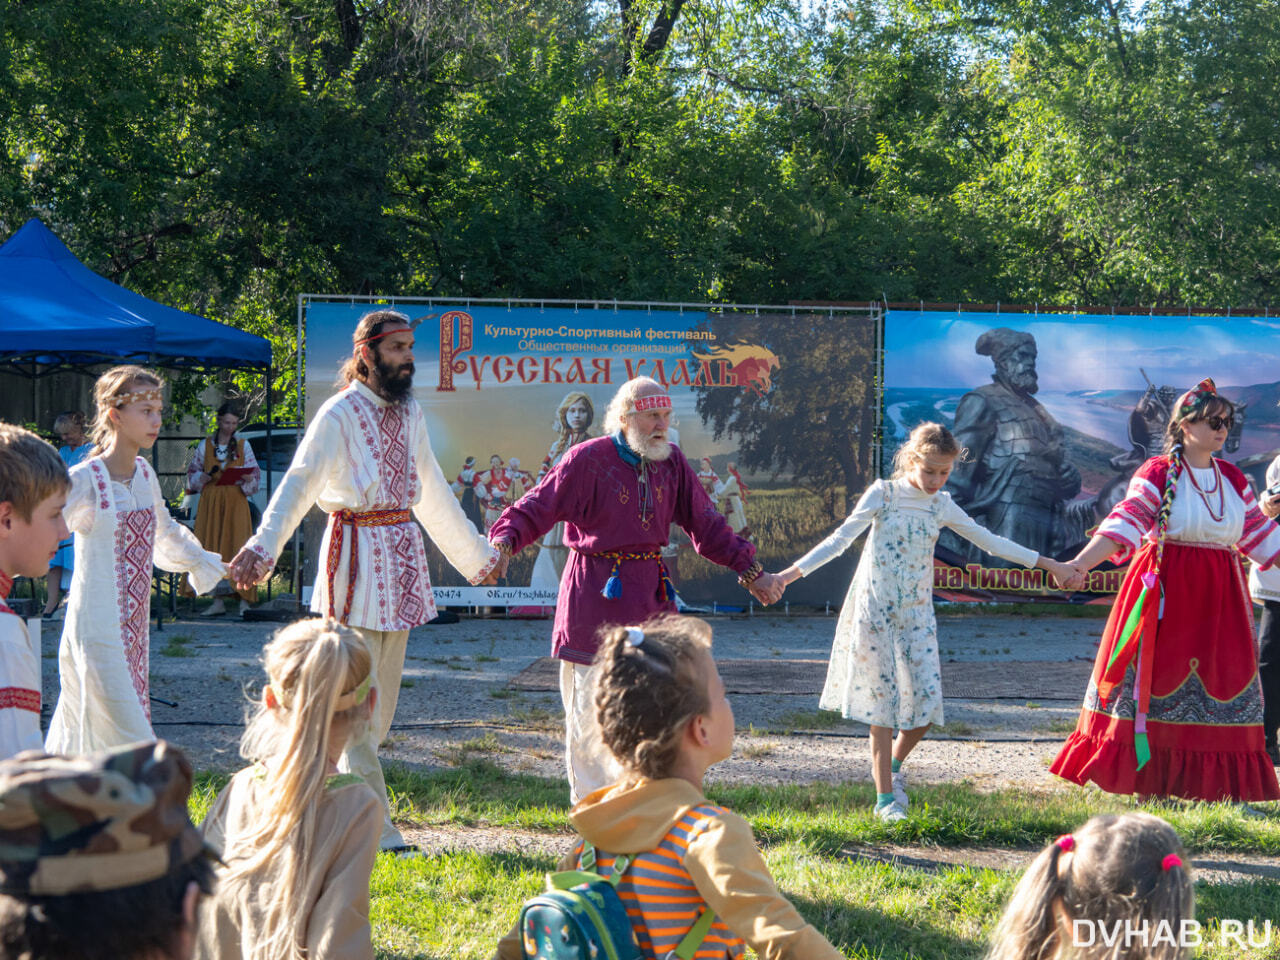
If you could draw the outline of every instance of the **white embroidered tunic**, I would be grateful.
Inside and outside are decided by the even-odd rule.
[[[149,625],[152,564],[170,572],[187,572],[197,593],[208,592],[225,574],[220,556],[203,549],[191,531],[170,517],[153,470],[139,457],[130,483],[113,482],[101,457],[93,457],[70,470],[72,485],[63,514],[69,529],[75,533],[75,568],[59,654],[60,692],[45,744],[50,753],[81,754],[156,738],[150,724],[149,689]]]
[[[5,600],[11,580],[0,570],[0,759],[5,759],[25,750],[43,750],[43,739],[40,728],[41,692],[41,669],[37,652],[33,648],[23,620],[8,607]]]
[[[425,417],[415,399],[390,404],[358,380],[324,403],[308,428],[291,465],[274,494],[259,528],[245,546],[273,563],[296,526],[313,503],[330,515],[346,510],[356,513],[411,510],[452,565],[473,584],[485,578],[500,556],[468,520],[431,450]],[[350,588],[349,625],[380,631],[406,631],[436,617],[421,529],[412,521],[381,526],[344,526],[340,551],[332,551],[334,524],[331,519],[321,544],[321,563],[310,609],[323,616],[330,610],[330,573],[334,612],[340,617]],[[350,554],[353,542],[357,545],[357,566],[354,585],[349,584]]]

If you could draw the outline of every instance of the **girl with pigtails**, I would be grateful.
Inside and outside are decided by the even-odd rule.
[[[1083,573],[1107,558],[1130,564],[1105,629],[1078,723],[1050,770],[1080,785],[1090,781],[1111,793],[1235,802],[1280,800],[1280,786],[1265,750],[1261,692],[1252,614],[1240,553],[1265,570],[1280,557],[1280,528],[1261,512],[1245,477],[1237,467],[1212,456],[1222,447],[1232,425],[1234,407],[1207,378],[1177,400],[1166,429],[1166,454],[1147,460],[1133,476],[1126,495],[1071,564]]]
[[[1188,960],[1192,955],[1189,932],[1194,929],[1194,886],[1187,855],[1174,829],[1155,815],[1134,812],[1122,815],[1099,815],[1045,847],[1024,872],[1004,912],[986,960]]]

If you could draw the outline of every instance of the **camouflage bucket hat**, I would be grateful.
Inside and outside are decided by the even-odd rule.
[[[112,890],[152,881],[207,853],[203,837],[188,817],[187,802],[192,782],[191,766],[181,751],[164,741],[130,746],[85,757],[50,756],[31,751],[0,763],[0,893],[25,897]]]

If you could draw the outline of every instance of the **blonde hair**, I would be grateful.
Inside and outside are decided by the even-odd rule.
[[[636,377],[623,384],[611,400],[605,412],[603,426],[606,433],[611,434],[624,430],[626,418],[635,412],[635,398],[641,387],[654,387],[665,392],[665,388],[649,377]]]
[[[109,411],[117,407],[115,399],[143,385],[158,389],[164,388],[164,380],[158,374],[136,365],[122,365],[110,369],[99,376],[94,386],[95,417],[89,429],[89,438],[94,444],[92,455],[104,453],[115,433],[115,427],[108,416]]]
[[[308,919],[302,906],[310,860],[315,846],[317,803],[326,788],[332,734],[336,720],[357,723],[367,719],[372,706],[368,691],[373,661],[368,646],[356,632],[327,618],[300,621],[279,630],[263,650],[264,666],[277,707],[266,707],[266,695],[257,703],[241,741],[241,756],[266,767],[266,787],[262,806],[247,812],[244,829],[226,837],[223,858],[228,867],[221,879],[226,888],[254,884],[263,872],[279,867],[279,887],[254,939],[254,958],[302,958]],[[355,694],[358,703],[338,712],[338,702]]]
[[[14,512],[25,522],[30,522],[35,508],[48,497],[66,491],[70,486],[67,467],[51,445],[27,429],[0,421],[0,502],[11,502]]]
[[[1185,851],[1176,833],[1164,820],[1146,813],[1095,816],[1075,832],[1049,845],[1035,858],[1020,880],[999,923],[988,960],[1180,960],[1191,953],[1177,944],[1183,921],[1195,918],[1193,884]],[[1096,923],[1110,931],[1119,923],[1122,934],[1106,947],[1101,930],[1093,929],[1093,945],[1082,944],[1083,937],[1072,939],[1076,921]],[[1144,922],[1149,936],[1125,938],[1125,930],[1141,930]],[[1160,931],[1160,924],[1167,922],[1171,937]]]
[[[902,445],[894,455],[892,478],[896,479],[902,477],[917,463],[927,455],[950,456],[963,461],[968,451],[959,445],[950,431],[937,422],[926,422],[918,425],[911,432],[906,443]]]
[[[570,391],[562,400],[556,410],[554,428],[559,437],[551,449],[550,458],[554,460],[566,451],[570,444],[573,434],[567,423],[567,412],[570,407],[579,402],[585,405],[588,411],[588,419],[581,432],[584,436],[589,436],[589,428],[594,423],[595,415],[594,403],[584,391]]]
[[[652,619],[639,627],[612,627],[601,630],[601,644],[595,659],[596,671],[595,702],[602,740],[631,776],[659,779],[669,776],[677,761],[681,739],[690,721],[710,709],[702,656],[710,656],[712,636],[710,625],[697,618],[669,615]],[[644,636],[639,644],[631,642],[636,630]]]

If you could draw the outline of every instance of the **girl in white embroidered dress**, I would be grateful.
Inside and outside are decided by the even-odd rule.
[[[156,738],[149,721],[149,622],[152,566],[188,574],[199,593],[209,591],[225,573],[220,557],[201,548],[193,533],[170,517],[153,469],[137,454],[153,445],[161,425],[163,381],[155,374],[134,365],[107,370],[95,384],[96,415],[90,435],[95,444],[94,455],[71,470],[72,487],[64,513],[67,525],[76,535],[72,591],[59,656],[60,694],[45,744],[50,753],[81,754]]]
[[[1046,569],[1067,586],[1077,576],[1071,568],[988,531],[974,521],[942,490],[961,451],[952,434],[938,423],[919,424],[894,459],[895,473],[890,481],[877,480],[860,499],[852,515],[825,540],[778,575],[789,585],[843,553],[869,525],[870,533],[840,615],[820,707],[869,724],[873,774],[878,795],[875,813],[886,822],[905,819],[908,802],[901,765],[932,724],[943,722],[940,670],[932,602],[933,552],[941,527],[946,526],[987,552],[1026,566]],[[894,728],[899,732],[890,750]]]

